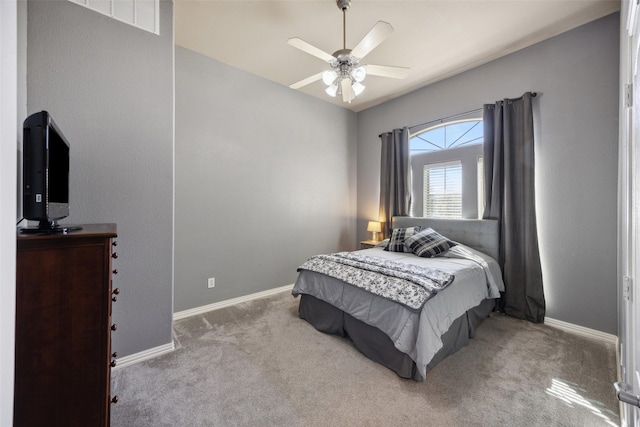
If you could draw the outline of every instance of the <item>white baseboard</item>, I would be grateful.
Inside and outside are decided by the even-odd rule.
[[[227,307],[257,299],[274,295],[282,292],[289,291],[293,288],[293,284],[292,284],[256,293],[219,302],[182,311],[174,313],[173,318],[174,321],[201,314],[211,311]]]
[[[568,332],[580,335],[591,338],[602,340],[617,345],[618,337],[614,335],[596,330],[577,325],[546,317],[544,323],[549,326],[564,330]]]
[[[173,340],[172,342],[137,353],[119,358],[117,360],[117,365],[112,369],[115,370],[128,366],[153,358],[160,356],[167,353],[174,351],[175,347]]]

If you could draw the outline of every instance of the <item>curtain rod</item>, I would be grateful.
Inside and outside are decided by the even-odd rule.
[[[410,131],[417,127],[421,127],[432,124],[436,123],[440,123],[459,117],[474,113],[479,112],[483,110],[482,106],[481,108],[476,109],[461,113],[460,113],[442,118],[423,123],[407,127]],[[537,93],[535,92],[531,92],[532,97],[536,97]]]
[[[484,109],[482,108],[479,108],[465,112],[441,118],[427,122],[415,125],[408,127],[410,131],[414,128],[428,125],[438,123],[440,123],[459,117],[482,111]]]

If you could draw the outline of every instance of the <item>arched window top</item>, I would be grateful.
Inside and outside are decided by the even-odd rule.
[[[430,127],[414,135],[410,139],[410,155],[446,150],[454,148],[479,144],[483,144],[483,120],[475,118],[440,124]]]

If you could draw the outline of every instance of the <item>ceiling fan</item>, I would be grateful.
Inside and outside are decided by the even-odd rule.
[[[297,89],[321,79],[327,85],[326,92],[331,96],[341,95],[344,102],[350,102],[364,90],[365,86],[361,83],[367,75],[386,77],[400,79],[405,78],[408,74],[410,68],[402,67],[366,64],[362,65],[358,64],[362,59],[389,36],[393,31],[393,27],[388,22],[378,21],[359,43],[352,49],[346,49],[346,12],[351,4],[351,0],[336,0],[336,4],[343,13],[343,48],[331,54],[327,53],[296,37],[288,40],[288,44],[329,63],[332,69],[318,73],[289,86],[293,89]]]

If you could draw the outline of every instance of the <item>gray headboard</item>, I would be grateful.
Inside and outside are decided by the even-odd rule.
[[[498,260],[499,248],[499,224],[498,220],[448,219],[437,219],[400,216],[392,217],[392,228],[403,228],[413,226],[419,226],[423,229],[430,227],[444,236],[452,240],[463,244],[483,252]]]

